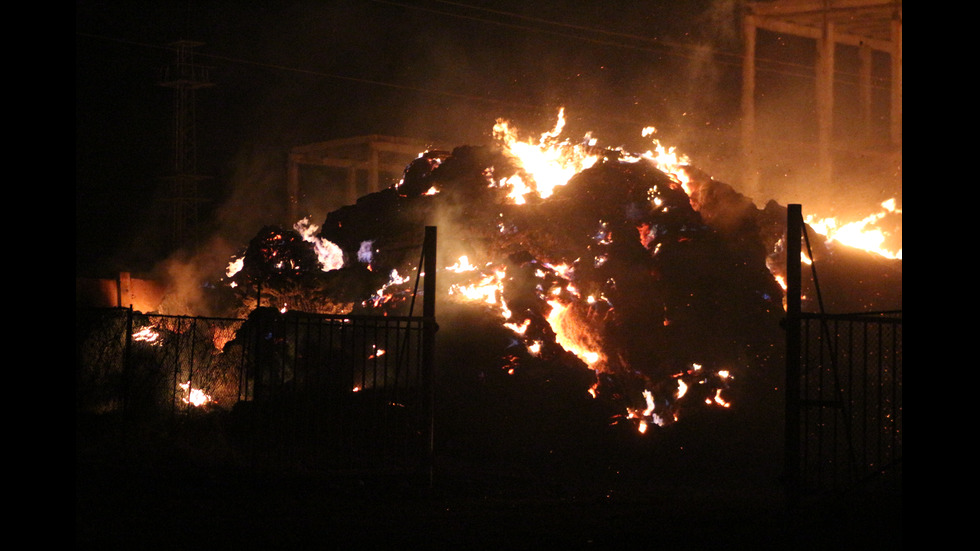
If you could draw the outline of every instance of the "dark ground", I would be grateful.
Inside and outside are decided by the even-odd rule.
[[[544,435],[539,426],[493,435],[478,427],[438,446],[433,485],[405,476],[335,475],[245,467],[221,435],[210,431],[229,418],[206,420],[207,428],[192,438],[187,428],[150,437],[108,432],[96,435],[80,421],[76,453],[76,547],[82,549],[623,549],[849,549],[900,549],[902,545],[902,473],[846,495],[806,503],[794,512],[787,509],[780,478],[779,437],[747,437],[737,413],[702,418],[679,430],[666,430],[640,437],[631,431],[567,429]]]

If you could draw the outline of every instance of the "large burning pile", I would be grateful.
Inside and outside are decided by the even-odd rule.
[[[640,429],[669,424],[699,408],[726,408],[738,400],[741,384],[765,385],[778,380],[783,302],[781,249],[785,231],[785,209],[771,202],[763,210],[727,185],[700,173],[672,150],[658,146],[642,155],[598,147],[590,136],[577,143],[562,139],[562,112],[557,126],[537,141],[521,141],[504,120],[494,128],[495,145],[425,152],[407,168],[402,182],[329,214],[320,229],[304,221],[292,229],[265,227],[229,269],[228,278],[251,308],[256,304],[318,312],[405,313],[418,267],[418,243],[426,225],[439,227],[439,319],[442,338],[469,341],[472,349],[450,363],[469,363],[492,357],[499,374],[562,370],[576,374],[582,392],[615,401],[622,408],[617,420],[631,419]],[[871,270],[891,275],[900,287],[901,260],[884,268],[876,261]],[[830,241],[814,234],[814,256],[832,257]],[[878,306],[895,298],[862,294],[862,306]]]

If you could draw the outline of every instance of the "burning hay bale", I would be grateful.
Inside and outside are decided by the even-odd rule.
[[[318,227],[305,225],[305,220],[291,230],[278,226],[266,226],[252,239],[242,255],[228,269],[228,280],[236,295],[237,316],[244,317],[259,307],[272,306],[284,311],[288,309],[324,314],[349,313],[356,298],[381,285],[381,278],[363,269],[362,265],[354,264],[345,269],[344,254],[337,246],[312,235]]]
[[[776,337],[782,312],[780,288],[765,265],[765,250],[756,233],[751,247],[740,246],[746,230],[733,226],[727,234],[708,225],[679,183],[648,160],[626,160],[609,151],[546,198],[529,192],[520,203],[510,200],[513,189],[500,183],[521,175],[521,165],[501,147],[460,147],[436,163],[424,157],[425,171],[410,166],[402,185],[372,195],[328,215],[319,237],[338,244],[349,257],[367,241],[377,252],[367,265],[373,270],[411,273],[415,259],[402,253],[408,240],[417,238],[425,224],[441,227],[440,257],[456,263],[440,276],[440,313],[464,303],[487,311],[472,332],[505,331],[520,349],[504,346],[497,353],[502,369],[512,373],[518,363],[525,369],[567,369],[571,363],[592,372],[591,381],[583,378],[581,391],[603,396],[607,387],[636,416],[664,424],[675,420],[681,385],[709,387],[709,403],[726,403],[717,393],[728,390],[728,379],[714,375],[760,367],[747,365],[746,350],[762,349]]]
[[[482,380],[490,372],[552,380],[561,372],[578,392],[618,402],[625,418],[640,426],[667,425],[700,408],[727,408],[758,389],[771,390],[780,381],[783,304],[782,274],[786,211],[772,201],[760,210],[748,198],[663,149],[638,155],[559,140],[560,124],[537,144],[518,143],[505,123],[498,122],[494,146],[470,146],[425,153],[408,166],[402,182],[331,213],[317,232],[305,221],[291,232],[268,227],[251,243],[236,281],[253,294],[268,293],[270,305],[288,302],[287,294],[312,296],[319,306],[345,313],[406,314],[419,268],[418,245],[425,226],[439,227],[438,308],[442,343],[453,340],[443,373],[465,364]],[[843,271],[833,268],[837,258],[847,257],[814,233],[814,255],[830,261],[829,276],[857,270],[849,260]]]

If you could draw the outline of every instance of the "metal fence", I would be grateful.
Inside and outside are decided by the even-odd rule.
[[[821,315],[803,313],[801,317],[801,357],[799,407],[800,452],[798,490],[803,495],[818,493],[841,493],[898,466],[902,459],[903,419],[902,390],[902,317],[896,314],[862,315]]]
[[[435,227],[427,227],[423,246],[424,280],[423,316],[320,315],[258,307],[245,319],[235,319],[141,314],[130,308],[76,309],[76,407],[79,420],[117,419],[123,431],[146,433],[146,427],[163,427],[210,412],[229,414],[219,437],[233,447],[233,455],[253,466],[324,471],[391,471],[432,476],[432,380],[435,325]]]
[[[801,311],[801,243],[806,237],[800,205],[789,205],[787,225],[787,268],[785,462],[788,500],[795,507],[805,498],[840,494],[860,488],[861,484],[891,472],[900,472],[903,434],[902,376],[902,312],[850,314],[805,313]]]
[[[144,314],[125,308],[76,309],[76,409],[81,414],[117,414],[131,420],[155,420],[197,407],[205,398],[214,405],[232,407],[238,398],[242,356],[223,353],[224,345],[235,336],[245,320]]]
[[[234,429],[244,437],[237,439],[242,457],[257,465],[294,465],[317,470],[410,470],[424,468],[428,430],[427,378],[423,365],[424,318],[418,317],[330,316],[258,309],[247,319],[146,315],[131,309],[79,309],[76,315],[77,336],[76,397],[79,414],[115,416],[131,427],[174,423],[180,416],[218,409],[233,413]]]
[[[279,313],[271,309],[258,310],[249,320],[236,344],[247,359],[242,365],[239,407],[251,440],[246,452],[255,463],[287,464],[334,471],[424,471],[429,433],[429,382],[424,353],[425,321],[418,317],[341,316]]]

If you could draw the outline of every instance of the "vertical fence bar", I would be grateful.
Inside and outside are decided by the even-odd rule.
[[[898,329],[901,325],[892,326],[892,340],[891,347],[892,353],[891,370],[892,400],[892,411],[893,421],[891,429],[892,443],[892,451],[889,460],[894,461],[899,448],[900,443],[898,438],[901,427],[901,419],[900,406],[901,398],[899,388],[901,380],[901,375],[898,371],[900,365],[899,360],[899,348]]]
[[[433,484],[434,466],[434,383],[435,355],[434,350],[437,327],[435,319],[436,277],[436,258],[437,228],[433,226],[426,226],[423,246],[424,264],[423,311],[423,320],[422,365],[423,377],[425,420],[427,427],[427,442],[425,454],[425,469],[427,473],[429,485]]]
[[[884,324],[879,322],[877,339],[875,342],[878,348],[876,352],[877,357],[878,381],[878,409],[879,415],[878,428],[878,455],[877,470],[880,470],[886,461],[886,456],[884,451],[885,445],[885,430],[888,430],[888,415],[886,411],[887,406],[885,396],[885,383],[886,385],[884,359],[882,355],[884,351]]]
[[[862,435],[862,455],[863,459],[862,464],[865,468],[869,463],[874,461],[874,451],[869,449],[868,441],[870,443],[872,431],[876,431],[877,423],[870,420],[872,408],[870,406],[870,386],[872,383],[869,373],[869,361],[867,351],[867,344],[869,336],[869,324],[863,323],[861,325],[863,344],[861,367],[862,379],[862,399],[863,409],[862,413],[864,428]]]
[[[800,204],[788,204],[786,243],[786,316],[785,320],[786,342],[786,374],[784,474],[786,482],[786,497],[790,508],[796,508],[799,503],[800,491],[800,362],[801,340],[800,332],[801,292],[801,242],[803,227],[802,209]]]
[[[826,384],[825,377],[827,361],[825,354],[827,344],[825,340],[822,321],[815,321],[812,325],[816,325],[817,353],[815,363],[816,379],[813,393],[801,394],[799,407],[808,411],[815,410],[816,422],[810,427],[816,435],[816,442],[813,457],[815,457],[816,469],[815,485],[820,486],[823,482],[827,472],[824,468],[827,457],[832,457],[832,451],[828,452],[825,436],[828,425],[826,417],[826,409],[820,405],[825,400]],[[802,440],[802,446],[807,449],[810,443],[809,433],[804,433]],[[800,480],[800,494],[807,486],[805,480]],[[816,408],[803,407],[812,401],[813,404],[817,404]],[[800,462],[801,468],[807,465],[803,457]],[[806,373],[810,373],[813,368],[808,364]],[[807,333],[808,339],[811,334]]]
[[[196,357],[195,353],[197,344],[198,317],[190,318],[190,331],[191,335],[189,348],[188,369],[188,380],[186,410],[189,410],[194,407],[192,403],[193,378],[195,373],[195,365]],[[203,384],[198,387],[203,391]],[[199,374],[199,380],[202,378]]]
[[[248,382],[248,378],[251,373],[249,366],[250,348],[248,344],[254,342],[248,338],[247,330],[252,327],[243,323],[236,332],[241,330],[244,334],[241,337],[241,355],[239,359],[239,378],[238,401],[249,401]]]
[[[124,346],[122,388],[122,404],[123,418],[127,420],[131,413],[131,389],[133,374],[132,342],[133,328],[133,318],[134,312],[131,304],[127,310],[124,340]]]
[[[250,347],[252,351],[252,360],[251,369],[253,381],[252,390],[253,400],[257,400],[263,398],[264,386],[262,382],[263,373],[265,369],[265,352],[262,346],[262,340],[261,336],[264,329],[264,316],[259,315],[258,309],[251,314],[254,322],[251,326],[252,328],[252,334],[248,335],[251,339]]]
[[[177,388],[181,382],[179,377],[180,373],[179,355],[181,320],[177,317],[176,326],[174,333],[176,336],[176,342],[174,346],[173,377],[172,384],[173,394],[171,397],[171,412],[172,416],[176,416],[178,405]]]

